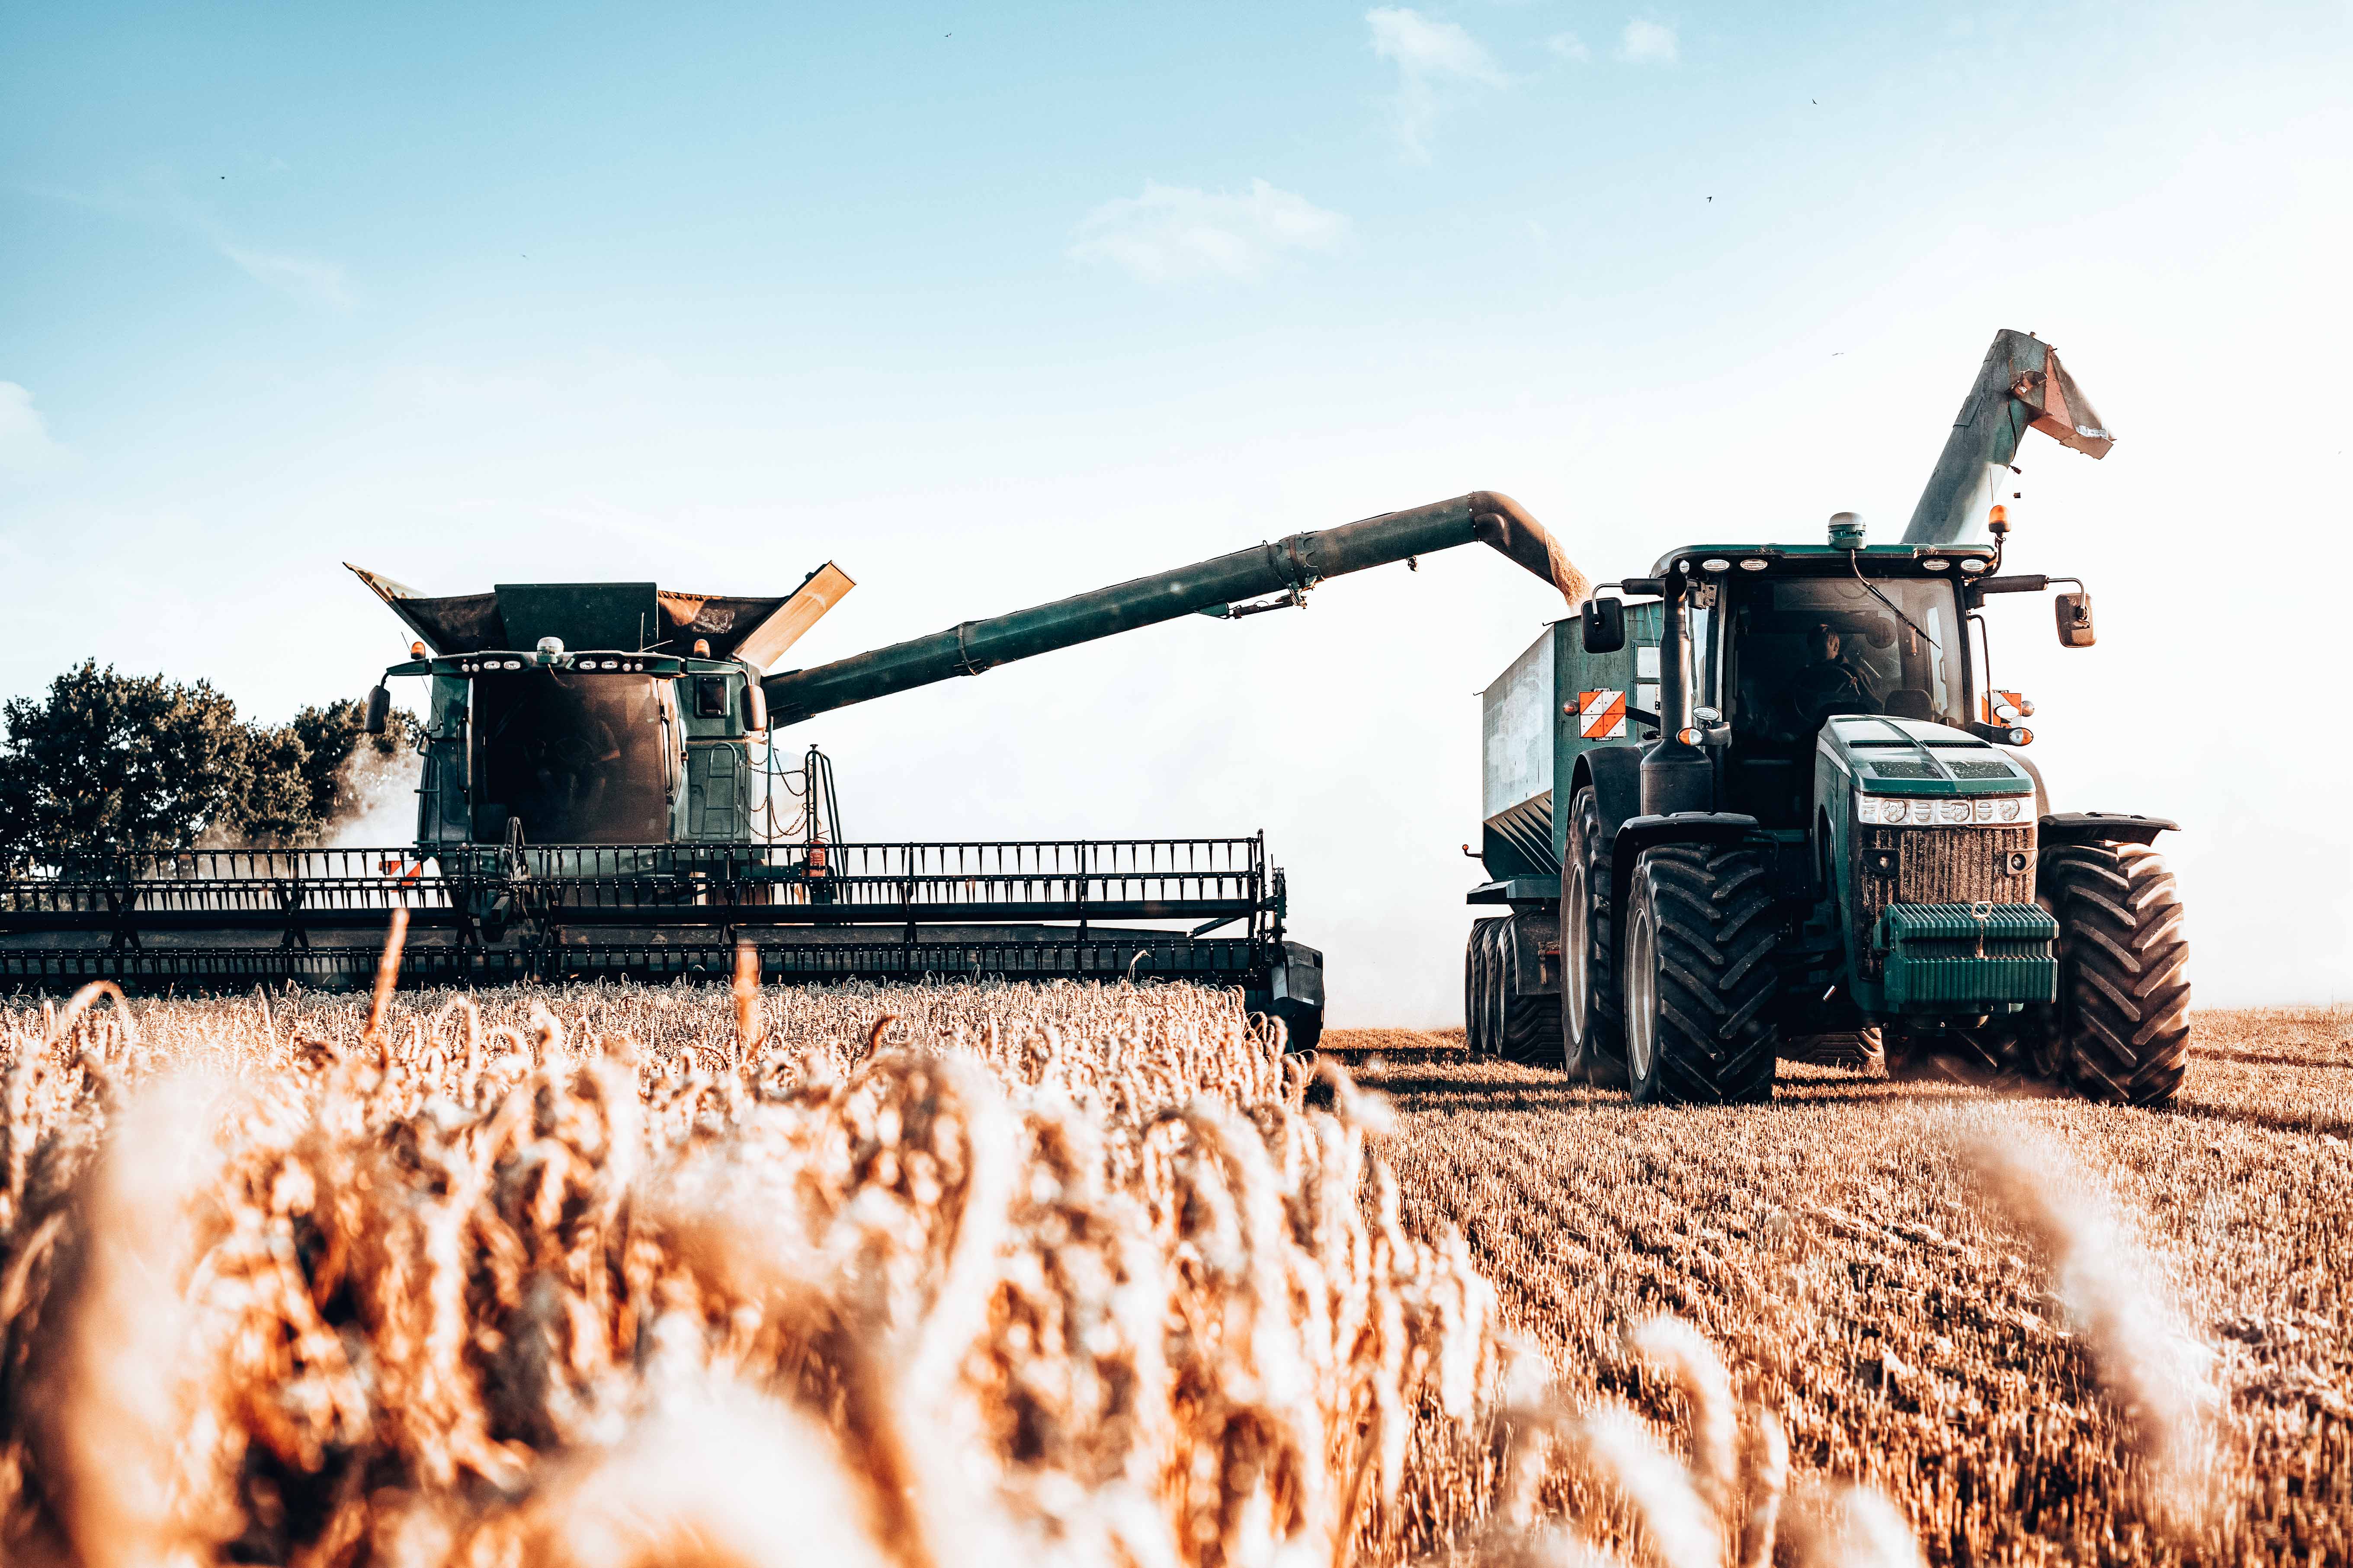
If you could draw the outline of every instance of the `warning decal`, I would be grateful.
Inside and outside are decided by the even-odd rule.
[[[1577,699],[1578,732],[1581,739],[1591,741],[1624,738],[1627,733],[1625,692],[1615,689],[1579,692]]]

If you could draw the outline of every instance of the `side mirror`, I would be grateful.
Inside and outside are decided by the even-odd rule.
[[[362,728],[364,732],[371,736],[383,736],[387,732],[391,700],[389,691],[384,685],[379,684],[371,689],[366,700]]]
[[[2057,594],[2053,602],[2058,638],[2061,645],[2066,648],[2094,647],[2095,640],[2091,599],[2087,591]]]
[[[1624,605],[1621,599],[1595,597],[1586,602],[1581,614],[1583,648],[1589,654],[1613,653],[1623,648],[1626,640]]]
[[[769,729],[769,722],[764,688],[756,674],[745,681],[743,697],[743,721],[745,731],[753,732],[765,732]]]

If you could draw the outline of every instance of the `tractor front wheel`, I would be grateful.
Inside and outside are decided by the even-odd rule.
[[[2139,1106],[2162,1106],[2172,1101],[2185,1073],[2190,1035],[2183,910],[2172,874],[2154,848],[2140,845],[2064,845],[2043,851],[2038,869],[2038,894],[2058,923],[2059,987],[2052,1054],[2065,1080],[2085,1098]]]
[[[1623,1002],[1628,1082],[1636,1102],[1713,1103],[1762,1101],[1772,1098],[1778,1026],[1766,1016],[1778,984],[1773,959],[1778,931],[1767,856],[1747,847],[1672,845],[1646,850],[1637,865],[1623,930]]]

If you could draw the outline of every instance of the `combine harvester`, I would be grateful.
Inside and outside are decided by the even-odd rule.
[[[780,599],[676,595],[652,584],[504,584],[486,593],[433,598],[364,571],[360,577],[415,634],[411,658],[385,673],[427,683],[417,841],[396,847],[94,856],[0,885],[0,979],[52,987],[103,978],[142,988],[219,989],[290,980],[318,988],[352,987],[374,975],[394,910],[408,911],[402,982],[417,985],[728,974],[739,945],[755,947],[768,980],[952,977],[1178,978],[1240,988],[1303,1047],[1321,1034],[1322,955],[1287,936],[1284,877],[1268,865],[1262,837],[880,843],[844,839],[828,763],[813,747],[788,763],[780,731],[829,710],[1192,614],[1231,619],[1298,604],[1317,582],[1476,542],[1491,545],[1577,604],[1588,586],[1543,530],[1506,496],[1480,493],[1315,531],[806,669],[767,672],[852,584],[828,563]],[[382,734],[391,719],[387,688],[369,694],[367,729]]]
[[[1995,686],[1978,609],[1991,597],[2073,584],[2055,598],[2058,641],[2071,649],[2094,644],[2091,602],[2079,579],[2004,574],[2005,508],[1990,502],[2030,426],[2096,459],[2113,442],[2053,353],[2031,334],[1997,335],[1900,544],[1871,545],[1853,513],[1832,517],[1825,544],[1704,543],[1680,548],[1552,627],[1484,692],[1483,864],[1491,879],[1469,900],[1510,912],[1475,923],[1466,952],[1466,1005],[1472,1049],[1564,1065],[1573,1078],[1629,1088],[1637,1101],[1757,1101],[1771,1097],[1778,1058],[1856,1060],[1881,1050],[1892,1077],[2040,1082],[2133,1105],[2164,1104],[2181,1083],[2189,1048],[2187,952],[2176,886],[2151,844],[2172,822],[2099,812],[2053,813],[2028,746],[2030,703]]]

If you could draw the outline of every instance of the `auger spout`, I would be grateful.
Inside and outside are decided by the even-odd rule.
[[[2115,441],[2051,347],[2030,334],[2006,329],[1997,333],[1904,534],[1905,543],[1957,543],[1982,538],[1989,507],[2027,428],[2040,429],[2063,444],[2096,459],[2105,456]]]
[[[828,710],[1197,613],[1223,614],[1239,602],[1271,594],[1297,594],[1323,580],[1464,544],[1485,543],[1554,586],[1572,607],[1589,591],[1587,581],[1536,521],[1507,495],[1478,490],[1451,500],[1282,540],[1004,616],[976,621],[821,666],[769,676],[764,683],[772,721],[784,725]]]

